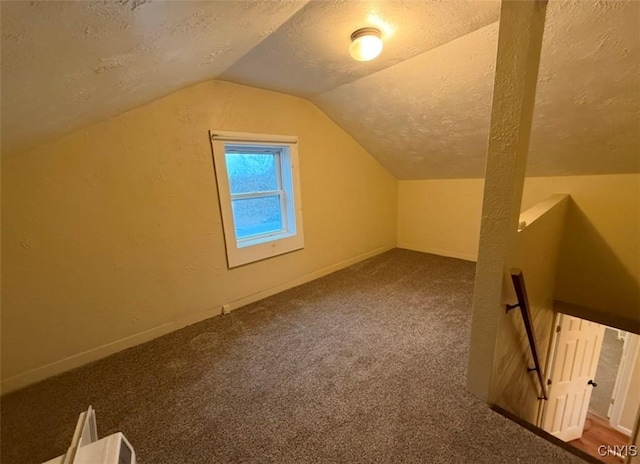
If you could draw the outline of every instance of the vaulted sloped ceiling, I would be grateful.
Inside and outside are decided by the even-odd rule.
[[[297,95],[311,100],[350,134],[399,179],[483,177],[488,132],[499,15],[499,1],[457,0],[361,1],[345,0],[170,2],[131,0],[116,2],[2,2],[2,155],[16,153],[74,130],[118,114],[192,84],[209,79],[221,79]],[[559,175],[640,172],[640,1],[553,0],[549,2],[529,160],[529,175]],[[364,26],[380,27],[386,45],[379,59],[366,63],[354,62],[347,53],[351,31]]]
[[[252,1],[111,1],[55,1],[1,1],[2,119],[2,153],[15,152],[79,128],[116,115],[195,83],[217,77],[277,29],[304,5],[305,1],[274,2]]]

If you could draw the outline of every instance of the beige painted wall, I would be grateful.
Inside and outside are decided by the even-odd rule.
[[[570,193],[573,200],[569,206],[566,228],[561,249],[555,298],[577,305],[615,313],[627,318],[640,321],[640,174],[618,175],[541,178],[526,179],[523,203],[525,207],[539,197],[555,192]],[[640,329],[640,322],[634,330]]]
[[[484,179],[451,179],[449,180],[411,180],[398,182],[398,247],[474,261],[477,259]]]
[[[178,92],[150,104],[3,161],[2,308],[2,377],[5,392],[219,313],[222,304],[241,305],[396,246],[397,181],[363,149],[310,102],[299,98],[219,81],[210,81]],[[208,134],[208,129],[298,135],[304,217],[305,249],[231,270],[227,268]]]
[[[518,232],[512,251],[507,259],[508,267],[522,270],[525,281],[531,318],[534,329],[540,366],[544,371],[554,320],[553,301],[556,269],[569,198],[565,195],[555,195],[520,214],[520,220],[527,221],[527,226]],[[528,373],[526,368],[535,367],[520,310],[516,309],[509,312],[501,311],[494,361],[490,400],[521,418],[535,424],[538,411],[540,386],[535,373]],[[506,278],[503,288],[503,303],[517,303],[512,281]]]
[[[521,210],[524,210],[554,193],[569,193],[573,199],[569,206],[565,238],[562,243],[557,285],[557,297],[574,304],[587,306],[604,311],[618,313],[622,316],[640,321],[640,174],[622,174],[618,175],[551,177],[526,177]],[[483,179],[467,179],[462,180],[444,180],[399,181],[398,190],[398,242],[401,247],[476,260],[482,204]]]

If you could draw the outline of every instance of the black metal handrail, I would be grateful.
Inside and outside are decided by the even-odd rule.
[[[536,371],[540,385],[542,396],[540,399],[548,400],[538,357],[537,348],[529,307],[528,300],[523,273],[520,269],[512,269],[510,272],[515,291],[519,303],[511,305],[507,304],[506,309],[507,314],[512,309],[519,308],[522,316],[534,363],[534,368],[527,367],[528,372]]]

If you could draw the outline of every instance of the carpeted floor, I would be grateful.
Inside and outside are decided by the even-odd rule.
[[[77,415],[91,403],[97,411],[99,436],[122,430],[134,447],[140,464],[239,463],[565,463],[583,462],[494,412],[465,390],[465,385],[474,267],[472,263],[403,250],[394,250],[331,275],[248,306],[228,315],[208,320],[2,398],[1,458],[3,464],[38,463],[64,452],[73,433]]]

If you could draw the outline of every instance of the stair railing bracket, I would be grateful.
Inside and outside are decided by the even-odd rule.
[[[510,310],[520,307],[520,304],[518,303],[514,304],[507,304],[506,307],[506,313],[509,313]]]

